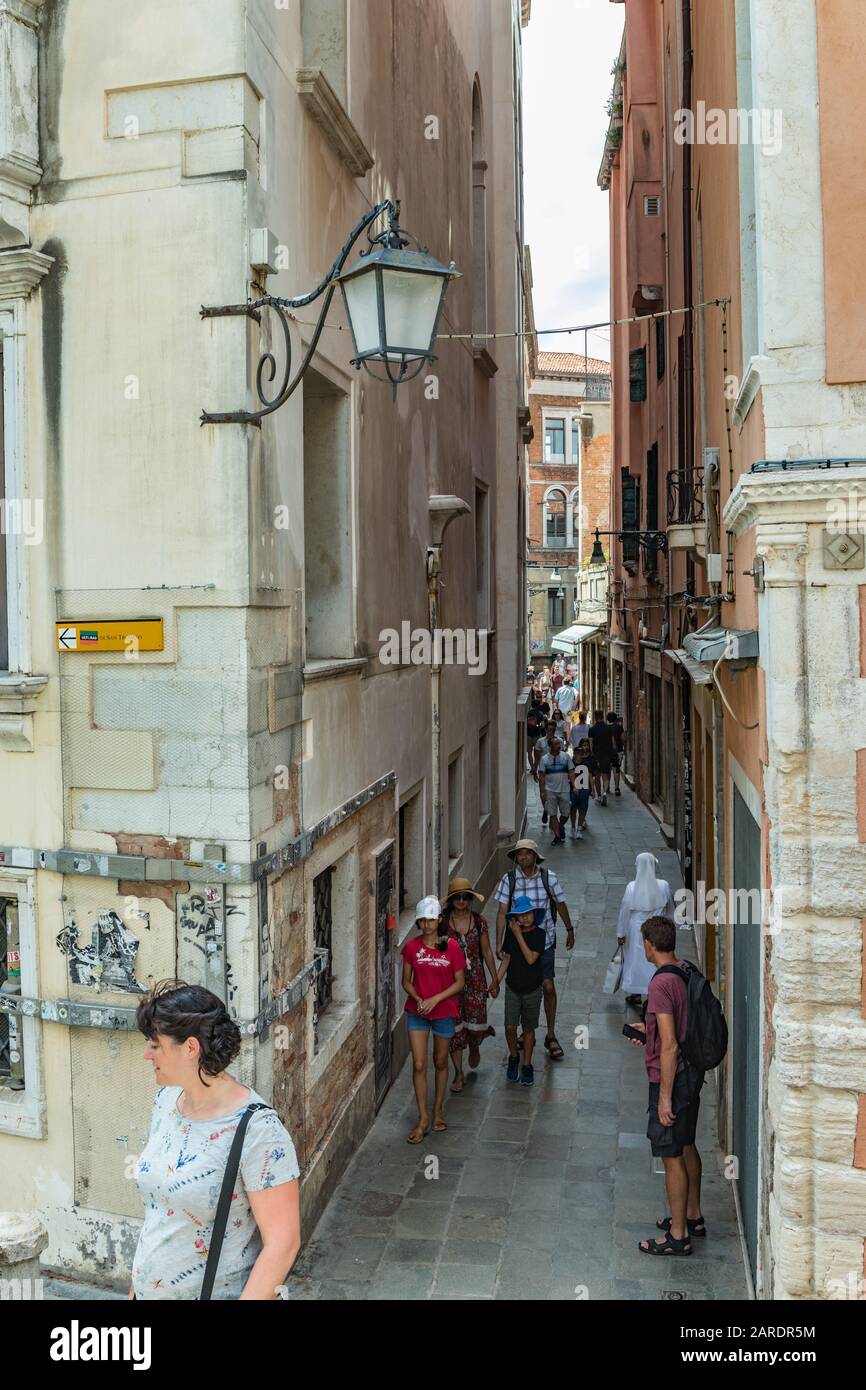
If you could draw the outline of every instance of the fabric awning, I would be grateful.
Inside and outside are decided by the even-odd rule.
[[[601,630],[601,625],[574,625],[556,635],[551,641],[551,649],[566,654],[574,654],[581,643]]]

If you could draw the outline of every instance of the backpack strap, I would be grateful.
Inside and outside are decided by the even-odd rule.
[[[549,900],[551,913],[554,926],[556,928],[557,920],[558,904],[550,885],[548,870],[540,865],[540,875]]]
[[[514,897],[516,885],[516,868],[509,869],[507,876],[509,887],[509,893],[506,914],[510,913]]]
[[[210,1300],[219,1262],[235,1183],[239,1169],[247,1126],[255,1111],[272,1109],[263,1103],[254,1103],[246,1108],[241,1116],[229,1151],[212,1231],[200,1297],[200,1301]]]
[[[687,971],[676,965],[665,965],[657,969],[655,974],[667,973],[671,973],[679,976],[688,987],[690,973],[692,973],[690,968],[687,973]]]

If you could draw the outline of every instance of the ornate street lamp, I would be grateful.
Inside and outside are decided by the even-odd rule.
[[[621,540],[628,538],[636,539],[640,545],[648,551],[655,549],[667,554],[668,541],[666,532],[655,530],[601,531],[596,528],[594,542],[589,562],[590,566],[607,563],[600,540],[601,535],[614,536]]]
[[[256,389],[262,407],[256,411],[202,412],[201,423],[238,423],[260,425],[263,417],[279,409],[295,390],[315,352],[337,283],[341,287],[355,350],[352,365],[390,383],[395,399],[397,386],[419,374],[425,363],[435,361],[433,351],[448,282],[460,275],[453,261],[448,267],[440,263],[412,236],[399,227],[399,204],[386,199],[371,210],[357,223],[327,275],[312,292],[289,300],[268,295],[245,304],[200,309],[203,318],[244,314],[261,323],[260,309],[275,310],[283,331],[286,360],[281,386],[273,397],[268,395],[262,381],[274,382],[277,361],[270,350],[261,355],[256,374]],[[302,308],[324,294],[325,298],[307,350],[295,376],[291,376],[292,352],[287,310]],[[343,268],[355,243],[365,230],[370,245],[347,271]],[[370,234],[371,225],[386,212],[389,226],[375,237]]]

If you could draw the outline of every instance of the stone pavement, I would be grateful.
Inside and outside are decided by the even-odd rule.
[[[447,1095],[447,1131],[412,1147],[405,1142],[415,1116],[409,1065],[397,1077],[366,1140],[350,1165],[289,1280],[290,1299],[517,1299],[531,1290],[534,1299],[746,1299],[748,1294],[730,1184],[722,1176],[712,1084],[704,1086],[698,1143],[704,1159],[703,1207],[710,1233],[689,1258],[655,1258],[638,1253],[637,1240],[655,1234],[654,1222],[666,1209],[663,1177],[656,1172],[645,1136],[646,1080],[643,1054],[621,1036],[625,1008],[622,993],[612,998],[602,992],[604,974],[614,948],[617,913],[625,884],[633,875],[635,853],[649,848],[659,856],[659,875],[679,886],[677,856],[667,849],[653,818],[625,786],[622,798],[591,808],[585,841],[551,849],[532,788],[529,828],[558,874],[577,928],[575,949],[567,955],[561,926],[557,948],[558,1036],[567,1056],[559,1063],[549,1062],[539,1042],[535,1055],[536,1079],[532,1089],[506,1082],[502,995],[491,1003],[490,1017],[498,1033],[483,1044],[481,1065],[460,1095]],[[679,948],[685,957],[694,956],[691,931],[681,931]],[[589,1046],[575,1049],[575,1028],[589,1024]],[[493,930],[496,905],[485,912]]]

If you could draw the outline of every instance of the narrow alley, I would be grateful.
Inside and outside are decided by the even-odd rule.
[[[489,1013],[498,1033],[483,1044],[481,1066],[461,1094],[447,1096],[447,1133],[428,1136],[418,1150],[405,1143],[415,1117],[409,1064],[397,1077],[364,1144],[348,1169],[288,1281],[290,1299],[515,1299],[531,1287],[534,1299],[747,1299],[748,1293],[731,1185],[723,1176],[712,1077],[703,1090],[699,1144],[704,1162],[703,1206],[709,1233],[690,1258],[673,1261],[642,1256],[636,1247],[666,1210],[663,1177],[654,1167],[645,1133],[646,1083],[643,1055],[622,1037],[624,998],[602,993],[604,974],[615,944],[616,917],[625,884],[633,875],[635,853],[651,848],[658,856],[660,875],[679,885],[677,855],[665,848],[654,819],[625,787],[622,800],[591,808],[585,841],[552,848],[533,792],[527,828],[558,875],[577,926],[574,951],[566,954],[562,927],[557,947],[558,1035],[567,1055],[557,1064],[544,1057],[539,1030],[534,1088],[506,1083],[502,994]],[[694,957],[691,931],[679,932],[681,955]],[[571,1046],[576,1029],[589,1024],[588,1047]],[[492,932],[497,904],[488,902],[484,912]]]

